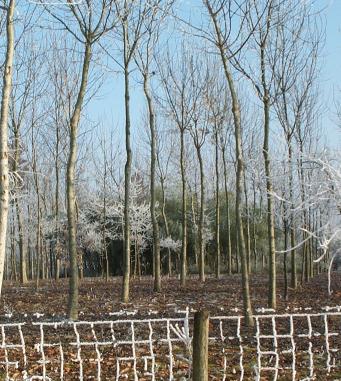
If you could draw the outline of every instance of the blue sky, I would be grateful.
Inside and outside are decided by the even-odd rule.
[[[320,0],[322,5],[327,8],[324,10],[326,21],[326,43],[322,60],[322,79],[321,88],[323,91],[323,98],[325,114],[322,118],[322,125],[325,129],[328,136],[328,142],[334,146],[339,146],[341,142],[341,129],[339,130],[335,128],[335,111],[336,113],[334,102],[337,100],[341,101],[341,0]]]
[[[326,38],[324,50],[321,54],[321,77],[319,78],[321,91],[320,100],[322,104],[321,111],[321,125],[327,140],[328,144],[335,148],[341,146],[341,128],[336,128],[336,112],[335,103],[338,99],[341,105],[341,0],[317,0],[315,4],[318,8],[323,9],[323,16],[325,20],[326,32]],[[116,127],[122,138],[124,133],[124,87],[122,74],[114,74],[110,75],[97,98],[92,101],[90,107],[90,112],[92,119],[96,121],[100,120],[110,128]],[[142,127],[142,115],[144,104],[144,98],[142,93],[141,86],[132,79],[131,82],[131,106],[132,114],[133,134]]]

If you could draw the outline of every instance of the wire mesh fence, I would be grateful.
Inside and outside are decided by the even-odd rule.
[[[192,372],[192,352],[193,318],[188,312],[183,316],[173,318],[123,319],[102,321],[61,321],[57,322],[45,321],[1,324],[0,367],[0,380],[142,380],[190,380]],[[255,326],[252,332],[243,326],[243,316],[215,316],[210,318],[209,327],[209,380],[333,380],[341,378],[341,312],[329,312],[318,313],[264,314],[254,315]]]

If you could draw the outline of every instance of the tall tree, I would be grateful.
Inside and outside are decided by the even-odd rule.
[[[207,136],[209,133],[208,125],[209,121],[209,111],[205,105],[205,89],[208,85],[210,81],[209,74],[209,65],[207,62],[191,57],[188,63],[190,74],[190,88],[192,116],[189,129],[196,152],[197,158],[199,165],[200,189],[200,204],[198,224],[198,250],[199,278],[203,283],[205,280],[205,239],[204,235],[205,211],[205,198],[206,194],[205,183],[205,175],[203,153],[203,149]]]
[[[6,250],[6,239],[8,219],[9,197],[9,178],[8,155],[8,128],[9,108],[12,85],[13,66],[14,54],[14,22],[15,0],[10,0],[1,7],[6,13],[6,51],[3,75],[3,81],[1,99],[0,122],[0,205],[0,295],[2,290],[2,285],[4,273],[4,269]]]
[[[181,197],[182,201],[181,222],[182,227],[181,238],[182,243],[181,250],[181,259],[180,280],[181,286],[185,286],[187,275],[187,249],[188,237],[187,214],[187,195],[186,146],[186,132],[188,132],[192,121],[193,107],[193,95],[191,92],[191,72],[190,63],[192,58],[187,46],[183,43],[179,54],[171,55],[169,48],[165,56],[162,60],[158,59],[158,68],[162,89],[162,94],[157,98],[165,114],[170,116],[179,131],[180,149],[180,156],[179,160],[181,179]]]
[[[79,273],[77,246],[77,222],[76,201],[75,174],[77,158],[77,138],[79,125],[83,106],[89,79],[89,73],[94,44],[107,32],[115,27],[110,17],[113,13],[113,0],[102,0],[100,7],[95,10],[89,1],[80,5],[69,4],[65,11],[58,11],[52,6],[46,6],[45,8],[50,15],[55,19],[80,43],[83,48],[81,71],[81,76],[76,101],[73,107],[69,123],[69,150],[66,179],[67,189],[68,243],[69,254],[70,258],[70,283],[68,309],[68,316],[75,321],[78,317],[78,271]]]
[[[274,14],[277,14],[279,5],[277,0],[265,0],[263,1],[253,1],[246,14],[248,28],[247,33],[250,37],[248,43],[255,49],[258,68],[254,71],[249,71],[243,67],[239,58],[234,57],[233,63],[253,84],[262,103],[263,111],[263,152],[266,181],[267,203],[267,219],[268,235],[269,257],[269,279],[268,304],[270,308],[276,308],[276,267],[275,244],[275,235],[273,189],[271,171],[271,162],[269,146],[270,132],[270,108],[273,101],[272,91],[273,85],[273,73],[269,69],[269,64],[267,58],[269,47],[274,48],[270,45],[272,36],[277,24],[277,20]]]
[[[203,0],[206,9],[211,23],[211,27],[208,31],[204,31],[203,36],[211,43],[215,46],[220,57],[228,86],[230,92],[234,125],[235,149],[237,167],[236,174],[236,223],[238,235],[238,247],[241,260],[243,293],[244,313],[247,326],[253,326],[252,312],[246,256],[243,223],[241,213],[243,188],[244,168],[244,161],[242,149],[242,130],[240,104],[234,79],[230,68],[231,64],[230,60],[239,52],[244,45],[245,41],[240,41],[241,26],[235,33],[231,33],[234,26],[232,19],[236,11],[234,8],[235,5],[233,1],[219,0],[215,1],[207,0]],[[240,7],[236,6],[241,14],[239,23],[242,27],[245,22],[249,10],[247,2]],[[234,37],[237,40],[231,41]],[[246,36],[246,41],[249,37],[250,36]]]
[[[317,73],[317,67],[318,53],[321,49],[323,38],[321,31],[309,6],[301,2],[292,2],[289,7],[285,4],[285,18],[279,18],[276,30],[276,43],[278,47],[276,54],[269,55],[277,96],[274,100],[274,106],[278,120],[282,128],[287,148],[288,173],[289,205],[285,206],[287,213],[286,227],[290,232],[290,246],[288,243],[288,252],[290,256],[290,270],[291,276],[290,285],[294,290],[297,286],[297,262],[296,257],[297,245],[296,234],[297,226],[294,193],[295,184],[294,169],[294,137],[300,126],[304,106],[309,99],[309,93]]]
[[[136,1],[132,0],[125,0],[122,2],[118,0],[114,0],[116,11],[118,16],[119,26],[118,30],[122,44],[123,58],[123,62],[120,66],[124,73],[124,94],[125,116],[125,144],[126,152],[125,175],[125,194],[124,217],[124,242],[123,265],[123,281],[121,298],[124,303],[129,302],[130,282],[130,266],[131,236],[130,215],[132,164],[131,131],[130,91],[130,77],[131,65],[138,46],[142,38],[148,31],[146,27],[148,24],[148,17],[158,9],[158,1],[156,0],[152,3],[141,0]],[[156,277],[156,289],[159,290],[161,286],[160,281],[160,276]],[[152,123],[154,124],[154,115],[152,111]],[[156,247],[156,252],[157,258],[160,258]],[[148,79],[147,81],[147,88],[148,95]]]
[[[143,79],[143,90],[147,102],[148,114],[148,120],[150,136],[150,195],[151,199],[150,206],[151,217],[153,229],[153,247],[154,269],[154,291],[161,292],[161,269],[160,246],[159,226],[156,214],[156,182],[157,146],[157,131],[154,101],[150,86],[150,78],[153,72],[152,65],[155,65],[154,57],[155,51],[160,35],[160,29],[163,25],[165,17],[169,12],[173,1],[167,0],[155,0],[149,3],[151,9],[146,16],[143,25],[145,32],[141,41],[136,51],[136,62]]]

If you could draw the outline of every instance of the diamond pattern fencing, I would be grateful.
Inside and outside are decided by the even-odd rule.
[[[141,380],[191,380],[192,360],[192,334],[193,318],[187,313],[184,317],[173,318],[67,322],[44,322],[0,324],[1,335],[0,356],[0,380]],[[252,332],[245,330],[242,316],[219,316],[210,318],[209,327],[209,380],[333,380],[341,378],[341,312],[324,312],[322,313],[304,313],[261,315],[254,315],[255,328]]]

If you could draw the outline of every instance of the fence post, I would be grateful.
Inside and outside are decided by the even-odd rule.
[[[193,381],[208,381],[208,344],[209,322],[209,315],[208,311],[203,311],[195,312],[194,319],[193,344]]]

